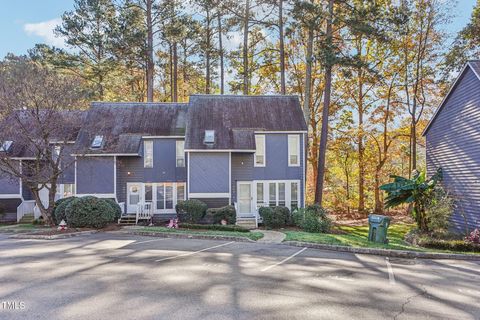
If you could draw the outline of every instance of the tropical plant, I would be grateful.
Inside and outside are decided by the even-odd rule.
[[[437,171],[432,177],[427,180],[425,172],[414,171],[410,179],[399,176],[391,175],[390,177],[395,180],[391,183],[380,186],[380,190],[386,191],[387,195],[385,199],[385,207],[390,208],[405,204],[412,204],[413,208],[412,213],[416,221],[418,226],[421,231],[428,231],[428,219],[426,213],[426,207],[430,200],[434,189],[438,181],[440,181],[442,177],[442,171],[439,167]]]

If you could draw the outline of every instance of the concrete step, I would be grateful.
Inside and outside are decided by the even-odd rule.
[[[22,224],[29,224],[34,223],[32,222],[36,219],[34,219],[34,215],[33,213],[31,214],[26,214],[20,219],[19,223]]]
[[[257,228],[255,218],[237,218],[236,225],[249,229],[253,229]]]

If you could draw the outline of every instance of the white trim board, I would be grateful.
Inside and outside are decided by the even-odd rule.
[[[142,139],[183,139],[186,137],[184,136],[142,136]]]
[[[111,198],[115,199],[116,197],[116,195],[112,193],[98,193],[82,194],[78,194],[77,192],[76,196],[80,197],[89,196],[93,196],[99,198]]]
[[[213,152],[226,153],[230,152],[247,153],[253,153],[257,150],[244,149],[246,150],[240,149],[186,149],[183,151],[187,152],[200,153],[209,152]]]
[[[111,154],[71,154],[71,156],[78,157],[99,157],[103,156],[107,157],[122,156],[140,156],[139,153],[135,154],[131,154],[123,153],[125,154],[119,153],[113,153]]]
[[[20,194],[0,194],[0,199],[22,199],[22,195]]]

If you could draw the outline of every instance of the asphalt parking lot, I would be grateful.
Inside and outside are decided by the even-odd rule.
[[[281,245],[220,241],[153,238],[111,233],[100,233],[59,240],[29,240],[11,239],[0,233],[0,319],[259,319],[480,319],[480,262],[471,261],[390,259],[384,257],[316,250]]]

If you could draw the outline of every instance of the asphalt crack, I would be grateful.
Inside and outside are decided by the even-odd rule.
[[[395,320],[399,319],[397,318],[402,315],[405,311],[405,307],[415,298],[426,295],[428,293],[425,287],[423,286],[421,286],[422,291],[421,292],[411,296],[407,297],[405,301],[402,305],[401,307],[401,311],[394,315],[393,319]]]

